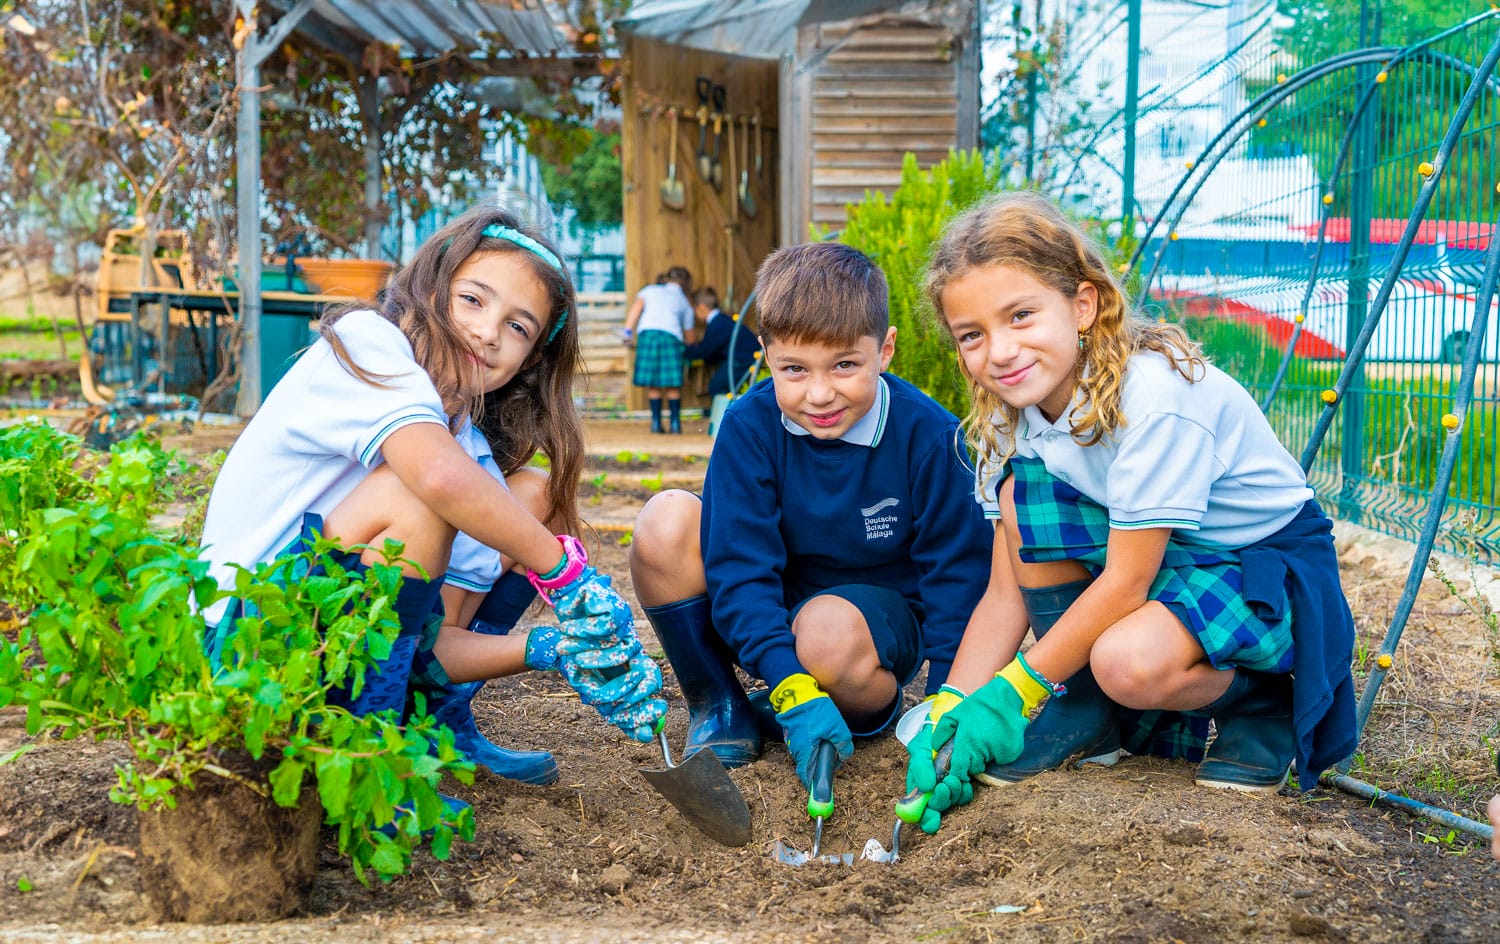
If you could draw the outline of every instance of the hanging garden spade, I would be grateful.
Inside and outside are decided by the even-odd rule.
[[[670,209],[681,210],[685,207],[685,194],[683,182],[677,178],[677,150],[678,116],[676,108],[668,109],[667,116],[670,125],[669,138],[668,169],[666,178],[660,182],[660,193],[663,204]]]

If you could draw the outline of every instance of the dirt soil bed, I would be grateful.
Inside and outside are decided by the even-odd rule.
[[[452,792],[474,803],[479,834],[444,863],[421,854],[410,877],[363,888],[325,840],[310,913],[289,921],[235,926],[147,925],[136,848],[136,813],[107,801],[116,748],[89,743],[45,743],[0,769],[0,941],[46,941],[674,941],[775,943],[852,941],[1031,942],[1500,941],[1500,873],[1483,848],[1445,828],[1325,788],[1258,798],[1194,787],[1191,765],[1131,757],[1112,769],[1057,772],[1005,789],[985,788],[933,838],[907,830],[901,863],[787,868],[768,855],[776,839],[807,850],[813,835],[789,756],[779,745],[733,776],[751,805],[755,838],[747,848],[722,848],[695,831],[639,778],[636,767],[660,765],[659,752],[619,737],[553,677],[532,674],[489,684],[475,701],[480,726],[502,744],[554,751],[564,773],[553,787],[527,787],[484,774]],[[1428,581],[1381,697],[1355,773],[1476,817],[1495,784],[1490,740],[1500,711],[1493,642],[1473,615],[1435,581]],[[619,477],[622,488],[584,491],[584,515],[601,522],[596,562],[632,600],[627,562],[628,523],[643,497],[637,478],[690,479],[707,454],[642,434],[629,446],[597,447],[586,476]],[[871,837],[888,843],[904,770],[904,751],[892,737],[866,742],[836,776],[837,809],[824,834],[824,850],[857,853]],[[1346,542],[1344,579],[1360,621],[1362,661],[1377,647],[1402,586],[1389,562]],[[0,758],[27,741],[21,715],[0,712]],[[687,715],[668,669],[669,735],[680,745]],[[641,622],[645,645],[660,655],[648,624]]]

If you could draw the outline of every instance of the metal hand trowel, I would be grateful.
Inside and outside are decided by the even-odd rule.
[[[750,812],[741,792],[715,754],[708,748],[701,748],[679,764],[674,764],[670,747],[664,729],[664,720],[658,723],[656,734],[663,754],[664,768],[637,768],[643,778],[685,818],[711,839],[727,846],[744,846],[752,837]]]

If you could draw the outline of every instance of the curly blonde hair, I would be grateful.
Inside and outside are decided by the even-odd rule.
[[[1002,266],[1026,273],[1072,300],[1085,282],[1095,287],[1098,299],[1095,321],[1083,334],[1075,366],[1075,381],[1085,394],[1083,404],[1070,414],[1070,433],[1082,446],[1094,445],[1127,423],[1120,402],[1128,360],[1138,351],[1149,350],[1165,355],[1184,378],[1192,382],[1206,363],[1199,349],[1177,326],[1149,322],[1132,312],[1125,294],[1095,243],[1050,200],[1038,193],[1010,192],[988,197],[951,221],[934,247],[923,288],[942,329],[954,341],[942,308],[942,293],[955,280],[979,267]],[[997,469],[1015,453],[1015,438],[1022,411],[1006,404],[971,377],[960,358],[959,365],[970,387],[971,405],[962,427],[986,469]]]

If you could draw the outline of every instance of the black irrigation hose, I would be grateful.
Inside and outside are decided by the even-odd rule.
[[[1462,363],[1457,393],[1451,412],[1443,418],[1446,438],[1437,469],[1428,507],[1404,589],[1362,695],[1357,715],[1357,730],[1362,732],[1372,709],[1376,693],[1384,679],[1405,625],[1413,608],[1425,571],[1425,564],[1433,550],[1447,500],[1448,491],[1457,462],[1465,421],[1472,397],[1488,319],[1487,315],[1500,277],[1500,238],[1495,238],[1500,231],[1500,215],[1492,226],[1481,285],[1476,299],[1475,314]],[[1500,58],[1500,41],[1496,42],[1494,55]]]
[[[1372,667],[1358,707],[1356,729],[1361,735],[1373,708],[1375,696],[1386,675],[1407,620],[1413,608],[1425,569],[1423,565],[1433,549],[1446,501],[1448,487],[1456,464],[1461,438],[1481,355],[1488,308],[1500,279],[1500,240],[1493,237],[1500,228],[1500,217],[1496,218],[1476,305],[1476,323],[1468,342],[1462,364],[1458,393],[1451,413],[1443,418],[1447,434],[1427,514],[1406,583],[1379,652]],[[1417,800],[1384,791],[1377,786],[1347,775],[1351,760],[1347,758],[1334,770],[1324,771],[1320,782],[1377,802],[1381,802],[1490,841],[1493,836],[1493,827]]]

